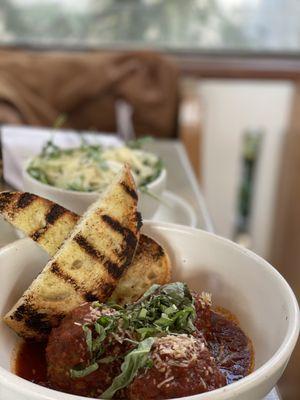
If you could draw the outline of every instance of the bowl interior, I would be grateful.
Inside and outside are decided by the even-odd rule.
[[[10,224],[3,219],[3,217],[0,217],[0,248],[20,238],[20,231],[18,231]]]
[[[227,308],[237,316],[244,331],[252,339],[255,351],[255,370],[264,364],[289,341],[290,336],[295,336],[298,314],[297,304],[292,292],[282,277],[262,259],[230,242],[199,230],[166,224],[145,223],[144,232],[155,238],[164,245],[170,255],[173,268],[172,281],[181,280],[187,282],[193,290],[212,292],[214,304]],[[3,249],[0,253],[0,312],[2,316],[10,308],[49,259],[45,252],[29,239],[22,239]],[[17,340],[15,334],[1,322],[0,327],[0,367],[9,370],[11,354]]]
[[[0,252],[0,279],[1,283],[0,304],[0,312],[2,316],[11,308],[33,280],[38,274],[46,263],[48,259],[48,255],[36,244],[27,238],[19,240],[3,248]],[[10,363],[16,343],[19,339],[1,320],[0,325],[0,366],[10,370]]]

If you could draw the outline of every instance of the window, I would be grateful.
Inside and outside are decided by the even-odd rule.
[[[187,50],[195,52],[207,51],[286,52],[298,53],[300,49],[300,1],[296,0],[1,0],[0,19],[0,41],[4,44],[18,44],[63,46],[124,47],[148,47],[166,50]]]

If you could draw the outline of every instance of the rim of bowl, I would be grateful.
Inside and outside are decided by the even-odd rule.
[[[206,236],[229,247],[233,248],[240,253],[242,253],[253,259],[280,281],[281,288],[289,299],[291,315],[288,331],[280,345],[270,359],[257,369],[242,379],[224,387],[208,392],[184,397],[184,399],[201,399],[211,393],[219,400],[226,396],[228,391],[238,393],[239,390],[243,393],[256,382],[258,384],[262,383],[271,372],[285,363],[289,358],[298,339],[300,326],[300,315],[298,303],[295,295],[291,288],[283,276],[267,261],[250,250],[246,249],[226,238],[220,236],[213,233],[192,227],[188,227],[176,224],[164,222],[160,223],[155,221],[145,220],[144,225],[153,229],[161,229],[172,232],[184,232],[190,234],[198,234]],[[15,387],[22,382],[26,385],[18,388],[20,394],[34,395],[37,400],[62,400],[63,398],[71,400],[89,399],[90,398],[70,394],[50,389],[28,381],[18,376],[2,367],[0,367],[0,384],[3,379],[7,387]],[[15,243],[14,242],[4,247],[7,249]],[[28,238],[17,240],[17,242],[28,240]]]
[[[27,168],[30,163],[33,159],[35,157],[30,157],[32,158],[27,159],[23,165],[23,176],[26,175],[26,179],[30,180],[32,182],[43,187],[49,188],[55,191],[66,194],[67,193],[74,195],[81,196],[99,196],[104,191],[100,192],[94,191],[89,192],[79,191],[75,191],[73,190],[60,188],[55,186],[44,183],[33,177],[27,172]],[[163,167],[156,179],[149,183],[150,184],[145,185],[147,188],[152,189],[157,186],[166,179],[167,175],[167,172],[165,167]]]

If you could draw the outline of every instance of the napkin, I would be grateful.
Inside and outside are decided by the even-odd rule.
[[[68,130],[62,130],[30,127],[8,126],[3,126],[1,129],[2,155],[3,161],[3,170],[4,180],[15,189],[23,191],[23,186],[22,171],[24,165],[28,159],[40,153],[44,144],[49,140],[52,139],[54,143],[63,148],[74,147],[81,145],[82,135],[84,133],[84,139],[90,144],[100,144],[104,147],[115,147],[123,145],[123,141],[115,135],[110,134],[98,133],[77,132]]]

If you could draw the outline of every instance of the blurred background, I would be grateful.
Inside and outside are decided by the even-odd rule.
[[[125,137],[152,135],[161,138],[178,138],[183,141],[204,195],[216,232],[240,243],[271,261],[286,278],[300,300],[300,30],[300,0],[80,0],[0,0],[0,124],[52,126],[59,115],[66,115],[64,127],[80,130],[94,130],[119,133]],[[300,396],[300,344],[279,386],[283,400],[298,400]]]

